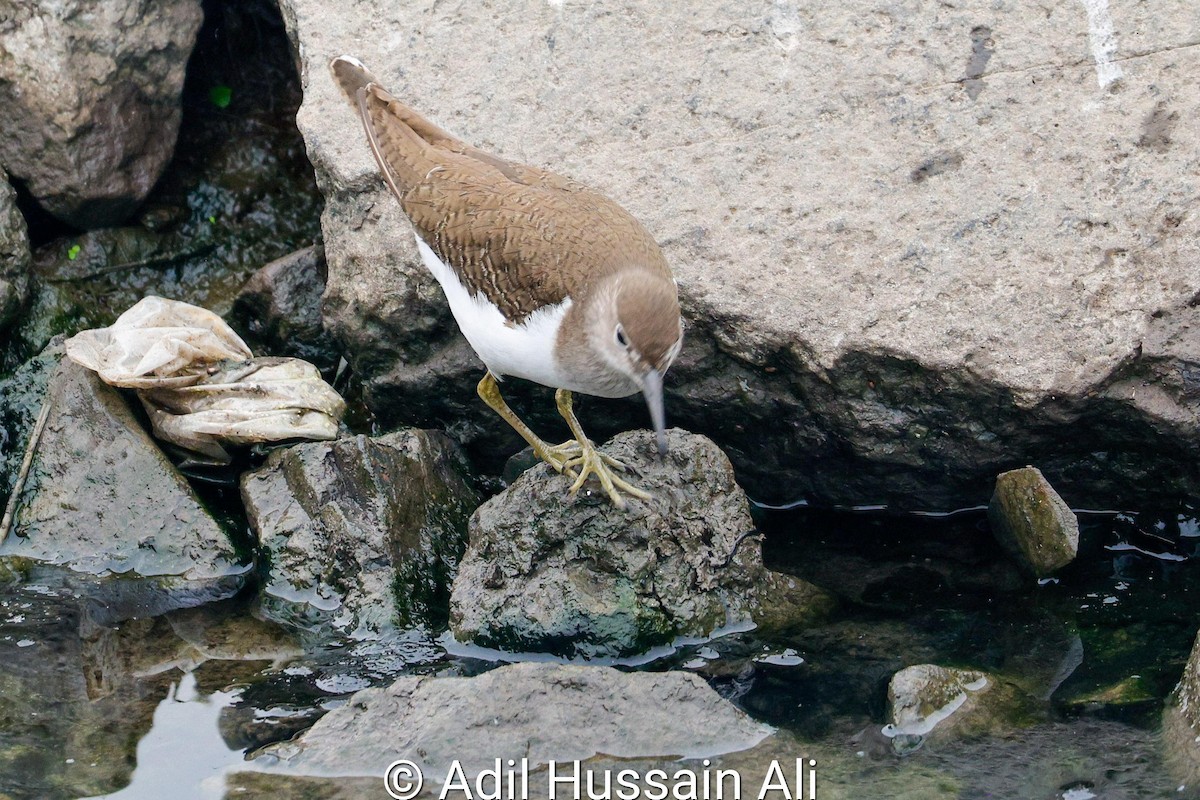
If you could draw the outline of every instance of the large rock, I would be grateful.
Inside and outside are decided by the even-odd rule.
[[[28,293],[31,256],[25,221],[16,206],[16,194],[0,171],[0,332],[7,328],[25,301]]]
[[[327,714],[295,742],[273,746],[268,751],[283,760],[286,771],[299,774],[378,775],[381,768],[400,758],[412,759],[432,784],[442,783],[456,761],[471,780],[481,770],[495,767],[494,759],[528,759],[530,770],[554,760],[560,765],[601,755],[631,758],[666,756],[699,758],[749,748],[771,733],[768,727],[752,721],[695,675],[680,672],[626,673],[610,668],[531,663],[507,665],[473,678],[402,677],[389,687],[359,691],[348,702]]]
[[[327,324],[351,353],[380,419],[429,425],[454,420],[501,431],[470,393],[479,369],[449,322],[443,298],[421,267],[401,213],[380,182],[357,120],[328,75],[328,59],[346,51],[360,57],[401,97],[470,141],[506,156],[557,169],[616,197],[656,235],[677,273],[688,326],[684,355],[668,379],[667,411],[675,422],[712,436],[730,454],[744,482],[759,498],[898,503],[935,508],[981,504],[995,473],[1031,461],[1080,503],[1130,504],[1147,495],[1200,491],[1198,384],[1196,336],[1200,216],[1189,212],[1200,197],[1200,131],[1184,122],[1200,115],[1200,94],[1183,89],[1200,70],[1200,19],[1189,2],[1111,7],[1112,37],[1103,36],[1100,11],[1078,2],[1041,10],[977,0],[953,6],[871,0],[800,7],[763,0],[696,5],[634,1],[617,14],[586,4],[526,2],[482,12],[428,1],[352,16],[331,0],[282,0],[281,5],[302,64],[305,100],[298,117],[327,203],[323,221],[330,271],[325,299]],[[605,413],[614,428],[645,417],[632,401]]]
[[[465,465],[456,445],[442,433],[407,429],[375,438],[359,435],[328,443],[308,443],[274,451],[262,468],[242,477],[242,492],[249,518],[270,564],[265,591],[268,613],[290,620],[298,616],[330,620],[338,628],[363,635],[379,634],[397,624],[445,624],[449,592],[465,543],[466,519],[479,500],[464,478]]]
[[[1049,576],[1074,560],[1078,550],[1079,526],[1075,514],[1037,468],[1025,467],[1003,473],[997,477],[994,492],[988,508],[988,518],[993,532],[999,542],[1022,567],[1039,577]]]
[[[32,376],[18,376],[3,387],[17,410],[36,417],[40,408],[48,409],[23,488],[8,497],[14,511],[11,529],[0,544],[0,563],[23,575],[37,574],[51,565],[101,578],[89,591],[115,609],[128,602],[128,613],[141,616],[233,595],[242,585],[247,571],[226,535],[185,480],[141,426],[122,396],[89,371],[63,358],[50,377],[43,394],[37,391],[37,372],[44,370],[56,355],[51,352],[32,368]],[[34,423],[28,418],[15,430],[24,435],[4,447],[6,489],[15,484]]]
[[[830,609],[831,601],[822,591],[799,579],[767,573],[762,564],[760,545],[743,491],[736,485],[730,462],[715,444],[704,437],[675,429],[669,431],[670,454],[660,460],[648,432],[620,434],[604,446],[603,451],[628,466],[634,482],[654,495],[649,501],[632,500],[626,510],[615,509],[604,495],[567,499],[568,480],[543,464],[524,473],[512,486],[480,507],[471,518],[469,542],[451,596],[451,628],[458,639],[505,650],[553,652],[568,656],[627,656],[684,636],[703,638],[722,626],[758,620],[774,631],[789,629]]]
[[[180,97],[186,65],[203,16],[199,0],[69,0],[50,4],[19,4],[0,15],[0,106],[6,108],[0,146],[0,163],[15,177],[25,182],[31,194],[52,214],[79,228],[116,224],[130,214],[153,187],[172,155],[181,117]]]
[[[1200,782],[1200,634],[1198,634],[1180,680],[1170,697],[1163,712],[1163,727],[1162,738],[1165,758],[1172,772],[1179,779],[1194,785]]]

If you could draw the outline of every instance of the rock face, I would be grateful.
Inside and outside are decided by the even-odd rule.
[[[611,668],[528,663],[504,666],[472,678],[403,677],[387,688],[361,690],[345,704],[327,714],[295,742],[273,746],[269,751],[286,762],[287,771],[303,774],[374,775],[398,757],[416,761],[430,783],[441,783],[453,760],[460,760],[464,773],[471,778],[482,769],[494,768],[494,759],[529,759],[530,770],[553,759],[560,763],[588,759],[599,754],[617,757],[683,756],[697,758],[750,748],[769,734],[771,729],[751,720],[696,676],[685,673],[623,673]]]
[[[484,14],[431,2],[349,16],[330,0],[284,0],[280,3],[302,63],[305,101],[298,118],[327,201],[323,224],[330,268],[325,317],[366,380],[368,400],[385,424],[460,420],[489,447],[502,427],[474,404],[471,388],[479,373],[418,259],[400,211],[381,184],[355,117],[328,76],[328,59],[347,51],[361,58],[396,94],[467,140],[508,157],[551,167],[615,196],[657,236],[678,276],[688,327],[683,357],[668,378],[667,412],[674,422],[714,437],[756,497],[947,508],[982,503],[995,473],[1037,462],[1055,484],[1083,503],[1196,493],[1200,486],[1197,356],[1179,338],[1196,336],[1200,217],[1189,212],[1199,197],[1200,131],[1183,123],[1200,115],[1200,97],[1175,76],[1196,74],[1200,20],[1187,2],[1112,7],[1109,38],[1087,5],[1061,4],[1041,15],[981,1],[950,7],[868,0],[801,7],[771,2],[720,2],[699,8],[637,0],[613,15],[596,6],[531,2]],[[605,412],[615,430],[645,413],[631,401]]]
[[[1004,473],[997,477],[995,490],[988,508],[988,520],[998,541],[1023,567],[1039,577],[1048,576],[1070,563],[1077,555],[1079,535],[1078,519],[1037,468],[1026,467]]]
[[[630,467],[635,483],[655,495],[650,501],[631,501],[627,511],[616,510],[602,495],[567,499],[568,480],[542,465],[523,474],[511,487],[481,506],[471,518],[469,545],[454,584],[451,600],[451,629],[459,640],[515,651],[547,651],[569,656],[620,656],[639,653],[680,636],[704,636],[721,626],[763,616],[774,628],[789,627],[778,615],[790,617],[792,623],[830,607],[826,595],[800,579],[767,576],[745,495],[735,483],[731,464],[717,446],[704,437],[674,429],[669,432],[670,454],[659,461],[649,432],[620,434],[604,446],[604,452]]]
[[[142,601],[144,614],[197,604],[233,594],[241,587],[246,571],[225,534],[183,478],[140,425],[121,396],[90,371],[63,359],[50,378],[44,397],[49,409],[23,490],[9,501],[15,504],[12,529],[0,545],[0,562],[23,572],[35,564],[69,566],[73,572],[149,579],[163,591],[161,598],[152,591]],[[112,579],[98,589],[112,604],[123,591],[140,595],[148,584]],[[27,437],[5,462],[19,464]]]
[[[0,173],[0,331],[6,329],[25,301],[28,293],[31,257],[25,222],[15,204],[15,192]]]
[[[242,492],[249,518],[269,559],[270,571],[265,592],[269,613],[288,619],[299,613],[328,618],[339,628],[361,634],[377,633],[394,624],[444,623],[450,585],[464,547],[467,517],[479,501],[462,477],[466,469],[456,445],[442,433],[407,429],[376,438],[359,435],[329,443],[303,444],[273,452],[261,469],[242,477]]]
[[[70,0],[52,4],[19,4],[0,18],[0,103],[6,110],[4,136],[0,138],[0,161],[12,176],[25,182],[31,194],[51,213],[76,227],[87,228],[116,224],[131,213],[152,188],[173,152],[181,116],[180,101],[184,72],[202,17],[200,0]]]

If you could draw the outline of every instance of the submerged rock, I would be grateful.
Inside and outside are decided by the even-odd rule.
[[[909,752],[940,726],[942,734],[952,727],[960,728],[965,718],[978,708],[978,697],[995,686],[995,679],[975,670],[961,669],[949,669],[932,664],[918,664],[913,667],[907,667],[894,675],[888,685],[888,701],[890,722],[883,727],[883,735],[892,739],[894,751],[903,754]]]
[[[997,540],[1020,565],[1038,577],[1046,577],[1070,563],[1075,558],[1078,548],[1079,532],[1078,521],[1071,509],[1055,491],[1039,470],[1032,466],[1003,473],[997,477],[995,490],[988,508],[988,518]]]
[[[501,649],[547,651],[569,656],[617,656],[638,653],[681,636],[707,636],[720,627],[762,617],[776,627],[787,627],[829,608],[827,595],[796,578],[769,578],[761,562],[760,542],[749,514],[747,498],[735,482],[732,465],[716,445],[702,436],[675,429],[668,432],[670,453],[660,460],[648,432],[623,433],[604,445],[604,453],[628,465],[634,483],[654,494],[650,501],[631,501],[627,510],[616,510],[603,494],[572,499],[565,494],[570,482],[543,464],[524,473],[512,486],[480,507],[471,518],[470,539],[451,597],[451,628],[458,639]]]
[[[6,329],[26,301],[29,287],[29,272],[31,256],[25,221],[16,206],[16,195],[0,170],[0,333]]]
[[[905,668],[893,676],[888,686],[889,722],[882,730],[883,735],[891,740],[893,751],[902,755],[909,753],[934,736],[945,739],[996,731],[1011,726],[1021,713],[1019,692],[998,677],[979,671],[947,668],[932,664],[922,664]]]
[[[172,155],[181,118],[180,100],[185,68],[203,17],[200,0],[73,0],[55,4],[23,4],[0,20],[4,57],[0,58],[0,105],[6,109],[5,134],[0,140],[0,161],[14,177],[21,179],[38,202],[57,217],[81,229],[120,223],[148,195]]]
[[[325,258],[322,246],[314,245],[275,260],[258,270],[241,289],[234,303],[230,320],[255,351],[264,354],[295,357],[311,362],[325,373],[336,368],[340,356],[329,335],[325,332],[321,317],[321,297],[325,287]]]
[[[485,448],[514,441],[471,394],[479,373],[417,253],[407,223],[379,177],[357,120],[328,73],[329,58],[346,52],[363,60],[396,95],[467,141],[506,157],[555,169],[611,195],[649,227],[676,271],[688,328],[683,355],[667,379],[667,413],[676,424],[710,435],[728,452],[749,492],[765,502],[879,503],[941,510],[978,505],[1005,464],[1035,462],[1079,504],[1129,505],[1200,491],[1196,350],[1144,348],[1195,323],[1200,267],[1192,247],[1200,233],[1197,130],[1181,121],[1200,117],[1200,94],[1160,89],[1197,67],[1195,13],[1190,2],[1132,7],[1116,22],[1114,59],[1102,80],[1081,42],[1088,24],[1079,5],[1059,4],[1040,17],[1008,4],[947,5],[874,1],[802,5],[724,0],[702,7],[637,0],[615,15],[589,4],[544,4],[477,14],[458,6],[376,7],[371,15],[346,14],[335,0],[281,0],[306,87],[299,123],[328,203],[322,222],[330,265],[325,319],[364,380],[367,401],[383,424],[462,425]],[[605,427],[584,425],[597,439],[644,421],[644,409],[633,401],[605,405]],[[1004,32],[985,73],[963,79],[979,30]],[[555,420],[551,402],[532,408],[533,423]],[[1137,79],[1108,84],[1121,71]]]
[[[0,545],[0,562],[19,573],[36,573],[40,566],[65,566],[78,573],[120,577],[101,581],[96,589],[111,605],[127,594],[143,614],[194,605],[233,594],[242,586],[247,569],[226,535],[185,480],[140,425],[121,395],[91,372],[63,358],[51,376],[42,401],[29,410],[45,409],[44,428],[36,441],[26,484],[8,499],[13,510],[12,529]],[[27,448],[27,438],[11,451],[14,459]]]
[[[270,614],[286,620],[305,615],[328,619],[341,629],[362,634],[378,633],[392,626],[444,622],[450,587],[464,546],[467,517],[479,499],[464,479],[465,465],[456,445],[445,435],[431,431],[405,430],[378,437],[356,436],[329,443],[304,444],[274,451],[262,468],[242,477],[242,494],[250,520],[270,564],[264,598]]]
[[[696,676],[683,672],[625,673],[611,668],[532,663],[506,665],[472,678],[402,677],[389,687],[359,691],[346,704],[331,711],[294,742],[273,746],[266,751],[282,760],[287,772],[297,774],[378,775],[381,766],[403,757],[416,762],[430,783],[441,783],[456,759],[470,780],[482,769],[494,768],[496,759],[528,759],[531,770],[555,760],[559,765],[600,755],[630,758],[665,756],[700,758],[750,748],[772,732],[767,726],[754,722]]]

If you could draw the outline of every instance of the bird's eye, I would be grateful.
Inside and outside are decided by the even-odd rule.
[[[629,343],[622,326],[618,325],[616,328],[615,337],[618,345],[625,348],[629,348]]]

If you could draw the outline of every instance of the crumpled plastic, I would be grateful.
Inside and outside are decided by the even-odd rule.
[[[80,332],[64,343],[68,358],[96,372],[106,384],[135,389],[150,418],[155,436],[200,456],[199,462],[229,464],[232,458],[223,445],[304,439],[335,440],[346,403],[311,364],[296,358],[254,357],[248,346],[216,313],[190,304],[149,295],[122,314],[111,327]]]

